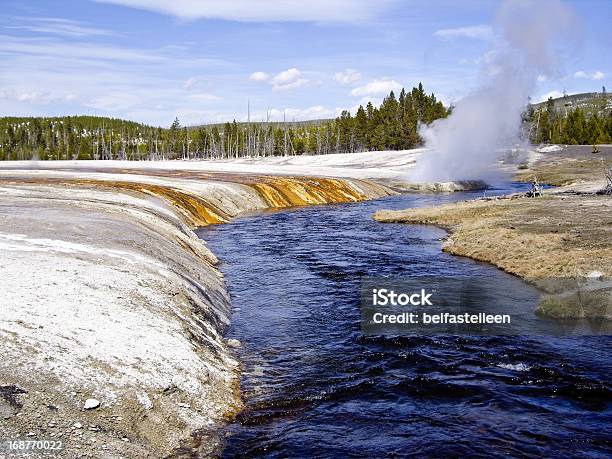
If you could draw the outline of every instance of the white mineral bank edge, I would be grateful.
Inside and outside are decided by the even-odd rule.
[[[414,165],[414,161],[426,150],[421,148],[401,151],[376,151],[347,154],[311,155],[258,158],[246,158],[223,160],[184,160],[162,161],[121,161],[117,160],[103,161],[14,161],[0,162],[0,169],[28,168],[39,169],[80,168],[119,168],[142,169],[185,170],[208,172],[265,174],[298,175],[308,175],[329,177],[405,179],[407,174]]]

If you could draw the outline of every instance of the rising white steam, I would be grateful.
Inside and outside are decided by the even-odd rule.
[[[488,178],[500,155],[500,150],[516,144],[519,140],[522,114],[537,80],[537,76],[554,74],[559,64],[559,56],[564,53],[557,47],[560,39],[575,38],[575,22],[572,10],[559,0],[508,0],[503,3],[497,15],[494,48],[484,56],[482,72],[483,84],[475,91],[457,103],[451,115],[422,128],[420,133],[431,152],[424,153],[417,163],[412,176],[414,181],[444,181]]]

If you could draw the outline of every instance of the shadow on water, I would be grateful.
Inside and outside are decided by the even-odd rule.
[[[454,456],[465,455],[498,456],[587,455],[604,457],[612,454],[610,337],[541,337],[363,336],[360,331],[359,289],[362,276],[501,276],[529,306],[530,286],[490,266],[440,252],[440,240],[446,233],[434,227],[380,224],[371,219],[372,212],[381,208],[399,209],[474,198],[483,192],[429,195],[402,195],[375,202],[298,209],[239,218],[230,224],[204,228],[198,233],[221,260],[235,310],[228,336],[243,342],[238,352],[244,366],[242,390],[247,407],[227,429],[227,442],[223,457],[305,457]],[[487,196],[511,190],[487,191]]]

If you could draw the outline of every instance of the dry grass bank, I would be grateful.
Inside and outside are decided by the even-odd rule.
[[[586,193],[575,193],[567,189],[547,190],[541,198],[529,198],[519,195],[495,199],[481,199],[436,207],[396,211],[380,210],[373,217],[379,222],[430,224],[446,228],[451,234],[443,248],[447,252],[494,264],[501,269],[541,285],[543,279],[560,278],[580,279],[591,276],[612,277],[612,197]],[[603,184],[601,158],[595,160],[589,157],[591,150],[574,148],[569,152],[556,156],[552,153],[545,155],[528,170],[520,172],[519,178],[532,178],[535,174],[544,182],[556,184],[571,184],[571,188],[598,190]],[[541,305],[538,312],[557,317],[604,316],[612,319],[612,307],[609,294],[602,305],[585,310],[582,306],[568,307],[567,303]]]
[[[537,199],[518,197],[470,201],[438,207],[397,211],[380,211],[375,214],[375,219],[382,222],[434,224],[449,229],[453,234],[443,248],[448,252],[492,263],[504,270],[525,278],[586,276],[593,271],[599,271],[607,275],[612,275],[612,247],[610,242],[612,235],[612,199],[604,196],[559,196],[550,195]]]
[[[605,278],[612,278],[612,199],[606,196],[588,195],[550,195],[540,198],[513,197],[498,199],[469,201],[439,207],[398,211],[378,211],[373,218],[381,222],[431,224],[447,228],[451,235],[442,249],[453,254],[491,263],[504,270],[540,285],[542,280],[565,278],[575,279],[601,275]],[[558,317],[604,316],[612,319],[612,309],[608,303],[606,307],[568,308],[567,303],[541,305],[539,312]]]

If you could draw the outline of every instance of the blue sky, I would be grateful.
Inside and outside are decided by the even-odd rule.
[[[42,115],[87,114],[120,117],[166,126],[177,116],[185,124],[246,119],[249,100],[252,119],[309,119],[335,116],[341,109],[354,109],[369,100],[378,103],[389,90],[416,85],[420,81],[448,103],[456,101],[478,85],[482,74],[481,67],[494,40],[497,1],[327,0],[48,0],[40,1],[4,0],[0,16],[0,115]],[[611,29],[612,1],[570,1],[581,24],[578,45],[553,74],[540,77],[532,97],[538,101],[547,95],[601,90],[602,84],[612,89]]]

